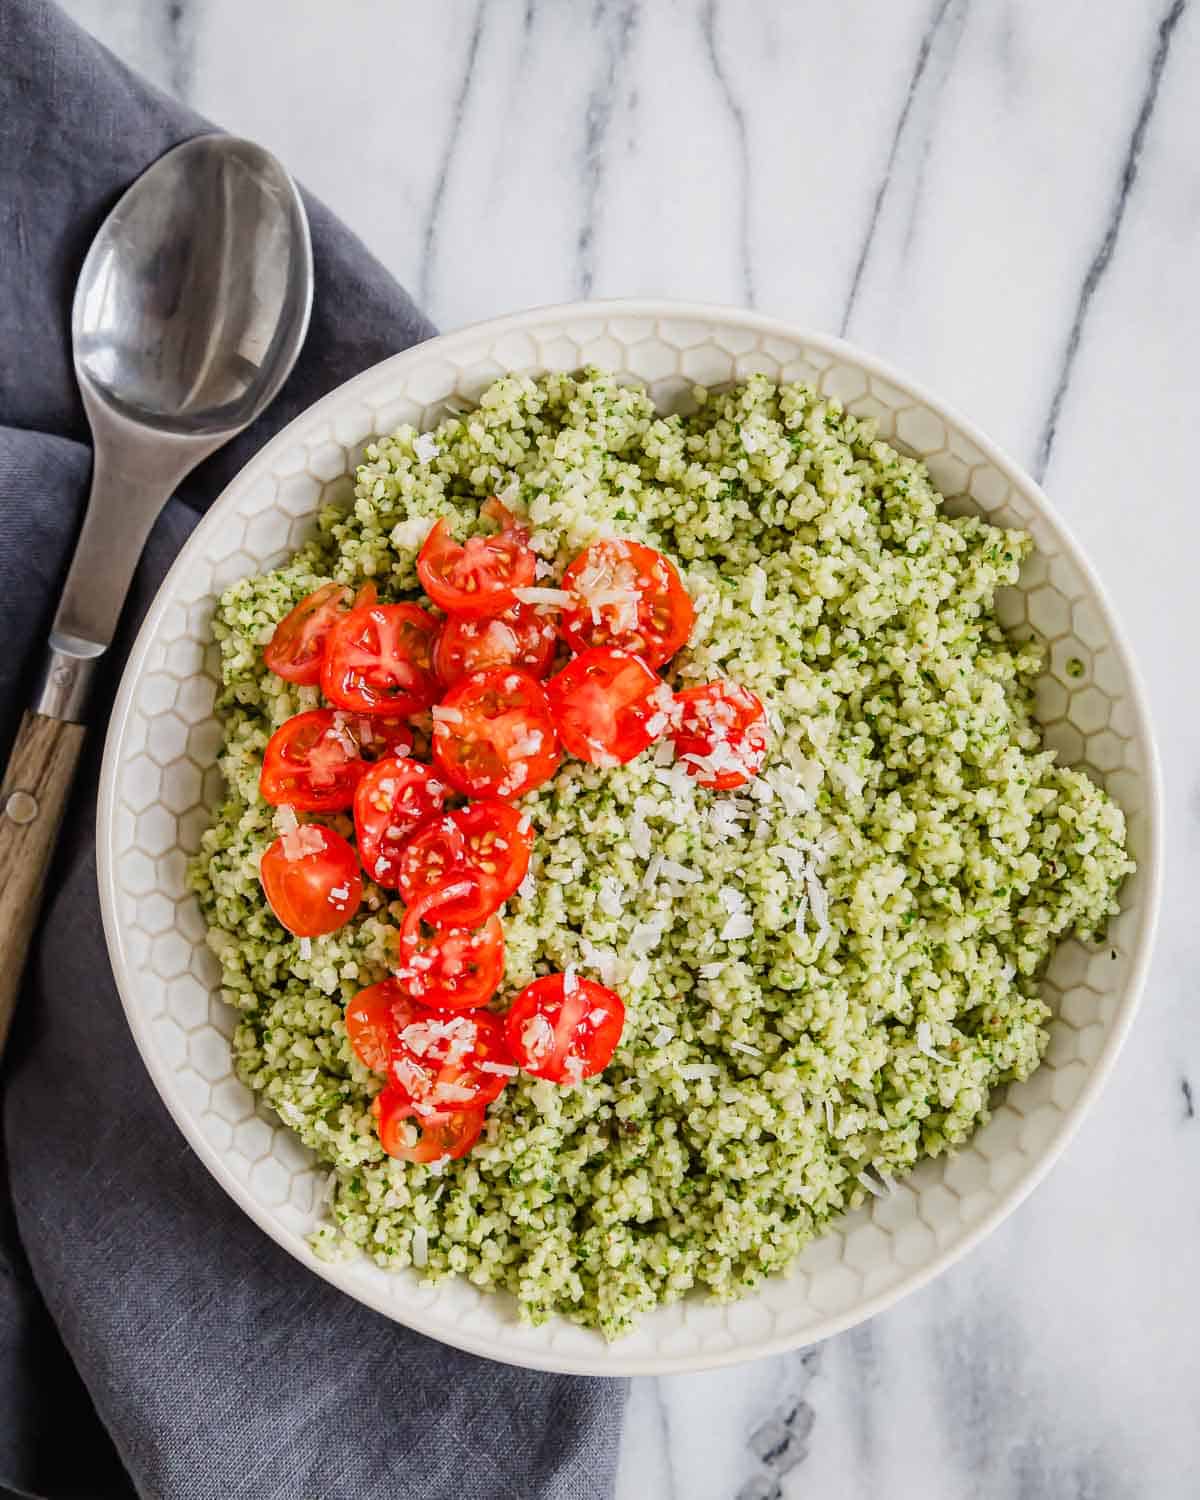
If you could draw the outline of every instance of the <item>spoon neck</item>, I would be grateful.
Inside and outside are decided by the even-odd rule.
[[[30,706],[34,713],[43,717],[74,723],[85,723],[92,681],[103,650],[90,642],[58,637],[52,634],[39,681]]]

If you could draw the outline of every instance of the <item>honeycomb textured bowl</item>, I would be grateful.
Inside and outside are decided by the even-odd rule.
[[[109,730],[99,809],[100,886],[109,948],[130,1026],[158,1090],[196,1152],[245,1212],[304,1264],[376,1310],[438,1339],[504,1361],[595,1375],[679,1371],[742,1360],[818,1340],[887,1306],[962,1255],[1022,1199],[1061,1150],[1108,1071],[1132,1018],[1151,945],[1158,886],[1159,789],[1153,743],[1133,665],[1097,581],[1035,485],[978,433],[902,377],[845,344],[742,312],[667,303],[595,303],[532,311],[445,336],[383,362],[319,401],[265,447],[236,478],[195,531],[160,590],[131,654]],[[692,384],[713,385],[761,372],[780,380],[805,380],[878,423],[881,434],[924,461],[953,508],[975,508],[999,524],[1031,530],[1037,548],[1016,588],[1001,595],[998,611],[1007,626],[1029,625],[1050,644],[1036,705],[1049,743],[1071,763],[1084,763],[1123,805],[1138,869],[1101,952],[1068,941],[1057,950],[1044,989],[1055,1014],[1046,1062],[1030,1081],[1010,1088],[989,1122],[956,1157],[922,1164],[899,1188],[846,1218],[807,1249],[791,1273],[730,1306],[692,1299],[652,1314],[633,1335],[613,1345],[562,1320],[534,1330],[520,1325],[510,1299],[455,1281],[427,1288],[410,1273],[385,1272],[364,1259],[331,1266],[313,1259],[305,1238],[319,1219],[326,1176],[290,1131],[233,1076],[228,1042],[233,1024],[184,874],[219,795],[219,728],[212,711],[218,668],[209,628],[215,597],[237,577],[278,565],[302,541],[321,502],[345,495],[363,442],[404,422],[430,427],[450,397],[473,399],[500,373],[575,369],[590,362],[646,384],[661,409],[686,407]]]

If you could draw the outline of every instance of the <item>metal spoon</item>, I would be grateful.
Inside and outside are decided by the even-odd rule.
[[[312,253],[307,218],[296,186],[274,156],[250,142],[216,134],[197,137],[165,154],[131,185],[101,226],[81,268],[72,310],[74,365],[94,440],[94,465],[88,507],[51,633],[45,670],[31,708],[24,716],[0,791],[0,1049],[8,1030],[45,876],[82,745],[89,682],[113,635],[144,542],[164,503],[190,469],[250,424],[273,399],[291,370],[307,332],[313,293]]]

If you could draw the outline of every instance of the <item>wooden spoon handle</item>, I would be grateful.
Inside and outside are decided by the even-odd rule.
[[[39,911],[42,890],[86,732],[81,724],[51,718],[29,711],[24,714],[0,792],[0,1052],[3,1051],[21,982],[27,952]]]

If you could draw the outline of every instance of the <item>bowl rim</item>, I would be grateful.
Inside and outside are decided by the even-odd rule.
[[[126,660],[106,731],[96,815],[97,871],[103,927],[114,977],[126,1017],[144,1065],[172,1119],[212,1176],[255,1224],[309,1271],[392,1321],[444,1343],[496,1362],[559,1373],[608,1377],[686,1373],[728,1366],[804,1348],[870,1319],[927,1284],[978,1246],[1044,1179],[1067,1147],[1110,1075],[1138,1010],[1152,957],[1162,894],[1163,785],[1159,751],[1145,685],[1122,622],[1088,556],[1037,482],[975,425],[908,375],[844,339],[736,306],[657,298],[613,298],[544,305],[476,322],[434,337],[375,363],[311,403],[262,446],[225,486],[194,529],[157,590]],[[392,1299],[339,1273],[355,1262],[328,1263],[294,1245],[198,1130],[193,1131],[139,1013],[130,965],[122,945],[115,849],[119,748],[148,653],[174,597],[174,585],[220,527],[236,493],[248,489],[293,442],[294,429],[379,383],[385,375],[476,343],[547,324],[593,320],[597,317],[691,321],[711,326],[736,327],[787,340],[847,362],[913,397],[943,417],[1036,506],[1104,610],[1113,648],[1127,677],[1146,754],[1145,850],[1138,860],[1144,895],[1130,954],[1129,972],[1104,1045],[1055,1137],[999,1195],[993,1207],[959,1239],[886,1288],[816,1322],[799,1336],[783,1334],[750,1340],[721,1351],[674,1355],[645,1354],[622,1358],[619,1341],[598,1357],[521,1347],[505,1348],[495,1336],[481,1337],[458,1325],[450,1330],[418,1308],[398,1309]]]

